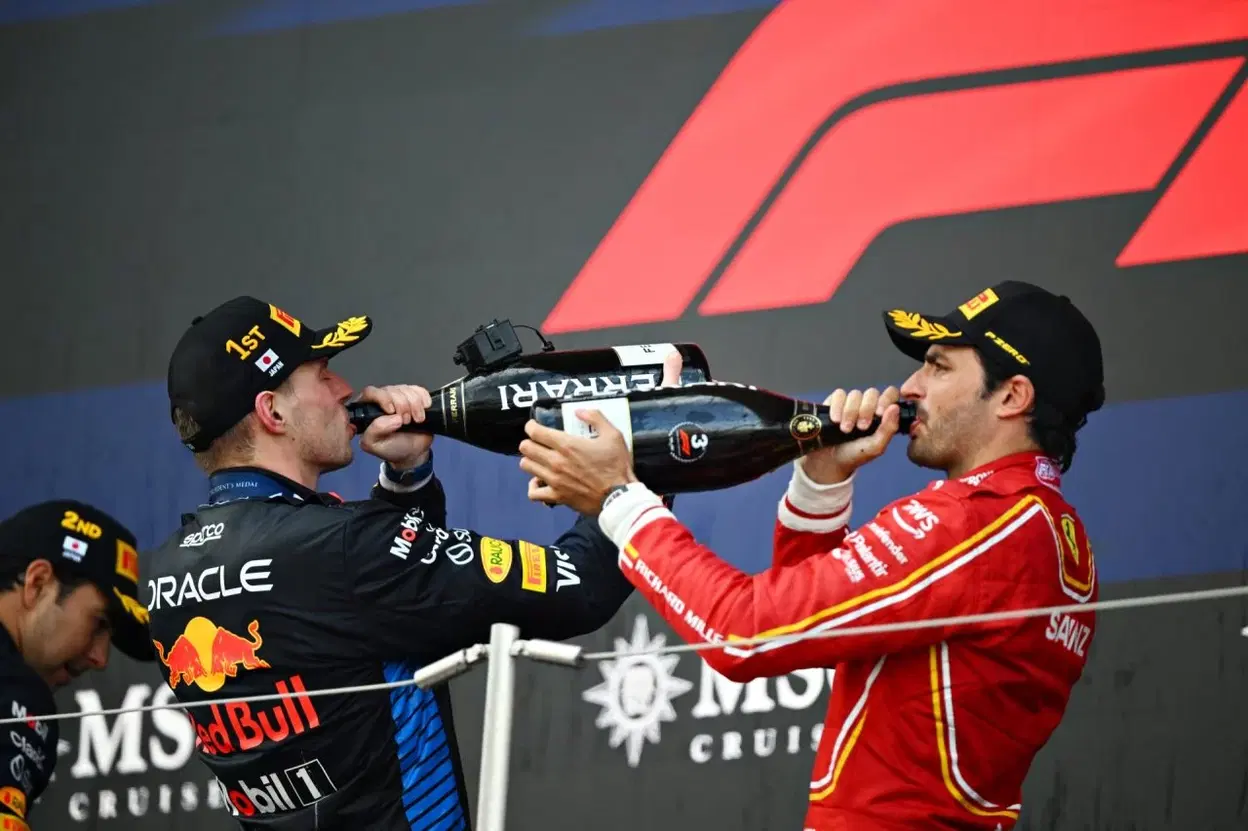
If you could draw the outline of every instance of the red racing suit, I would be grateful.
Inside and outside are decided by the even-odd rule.
[[[797,466],[778,510],[772,568],[751,576],[724,562],[704,546],[643,485],[635,484],[609,498],[598,521],[620,549],[621,570],[684,640],[720,643],[1021,609],[1082,605],[1097,598],[1096,567],[1082,521],[1061,494],[1058,467],[1038,453],[1019,453],[981,467],[958,480],[942,480],[888,505],[857,531],[848,532],[854,480],[830,486],[815,485]],[[1034,757],[1056,728],[1085,665],[1095,626],[1094,612],[1079,612],[798,640],[781,637],[763,644],[705,650],[699,654],[719,673],[738,682],[810,668],[834,668],[827,714],[814,763],[805,829],[816,831],[895,829],[1013,829],[1019,817],[1022,784]]]

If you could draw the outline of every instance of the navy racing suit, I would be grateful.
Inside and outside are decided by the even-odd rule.
[[[6,627],[0,627],[0,718],[21,718],[26,720],[3,726],[6,737],[0,744],[0,818],[0,828],[24,831],[36,801],[46,789],[57,763],[58,720],[43,720],[39,716],[55,714],[57,709],[52,691],[44,680],[26,663]]]
[[[197,754],[220,782],[230,811],[245,829],[468,829],[469,801],[459,760],[448,690],[405,686],[353,694],[298,696],[308,690],[408,680],[419,667],[471,644],[488,642],[493,622],[517,624],[523,637],[561,640],[598,629],[612,617],[633,590],[616,565],[617,550],[592,519],[581,518],[552,545],[483,536],[468,529],[446,528],[445,494],[430,465],[429,476],[404,489],[389,478],[384,465],[368,500],[351,502],[313,491],[263,469],[233,468],[210,478],[210,502],[184,517],[177,533],[146,557],[142,599],[150,613],[152,638],[167,681],[181,703],[279,692],[293,697],[187,708],[197,736]]]

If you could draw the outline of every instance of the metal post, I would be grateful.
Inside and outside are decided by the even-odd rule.
[[[509,624],[497,623],[491,627],[485,708],[476,828],[480,831],[503,831],[506,809],[515,684],[515,659],[513,648],[519,634],[519,628]]]
[[[468,670],[479,661],[488,657],[488,647],[478,644],[459,651],[429,664],[414,672],[413,679],[417,686],[424,689],[446,682]]]

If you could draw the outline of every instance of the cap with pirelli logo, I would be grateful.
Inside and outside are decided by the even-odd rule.
[[[1003,281],[958,305],[951,313],[939,315],[894,308],[883,313],[890,339],[904,354],[921,361],[932,345],[976,346],[987,361],[1008,375],[1019,373],[1031,379],[1038,396],[1074,424],[1104,404],[1103,363],[1100,339],[1091,323],[1068,298],[1023,281]]]
[[[6,580],[18,577],[36,559],[48,560],[58,575],[80,577],[95,585],[106,597],[114,646],[135,660],[154,661],[155,657],[148,629],[148,610],[137,600],[140,568],[136,536],[113,516],[94,506],[77,500],[59,499],[30,505],[0,523],[0,569],[7,570]]]
[[[299,365],[322,357],[329,358],[363,341],[373,328],[368,316],[351,316],[326,329],[313,329],[276,305],[248,296],[239,296],[224,303],[202,316],[196,318],[177,344],[169,362],[167,379],[171,418],[176,422],[175,412],[178,408],[195,420],[200,430],[183,442],[192,451],[202,451],[252,411],[256,394],[277,388]]]

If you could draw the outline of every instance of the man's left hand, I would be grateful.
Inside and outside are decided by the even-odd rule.
[[[596,438],[586,438],[543,426],[530,419],[525,429],[529,437],[518,446],[521,454],[520,468],[533,476],[528,485],[528,499],[549,504],[564,504],[587,516],[597,516],[607,494],[613,486],[637,481],[632,469],[631,455],[622,434],[598,410],[578,409],[575,415],[597,432]]]
[[[631,454],[622,434],[598,410],[578,409],[575,415],[597,432],[596,438],[587,438],[548,428],[530,419],[525,428],[528,438],[519,445],[521,469],[533,476],[528,485],[528,499],[549,504],[564,504],[587,516],[597,516],[607,494],[614,486],[638,481],[633,471]],[[665,357],[660,387],[679,387],[683,361],[677,351]]]

